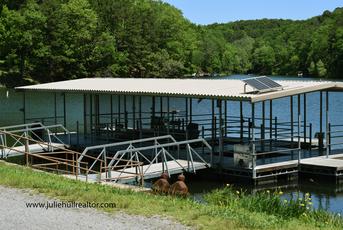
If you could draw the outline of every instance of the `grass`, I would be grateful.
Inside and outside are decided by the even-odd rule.
[[[147,216],[157,215],[166,216],[187,225],[193,226],[199,229],[316,229],[343,229],[343,221],[340,217],[331,215],[323,211],[316,211],[308,208],[310,201],[295,199],[293,201],[286,203],[280,199],[278,194],[274,193],[260,193],[253,195],[246,194],[244,191],[236,191],[229,186],[220,190],[215,190],[205,196],[206,203],[198,203],[190,199],[187,199],[136,192],[111,187],[97,184],[91,184],[68,179],[60,176],[42,172],[38,172],[26,167],[11,165],[0,161],[0,184],[6,186],[24,189],[27,189],[66,201],[89,202],[113,202],[118,206],[114,209],[104,209],[103,211],[110,212],[123,211],[129,214],[135,214]]]

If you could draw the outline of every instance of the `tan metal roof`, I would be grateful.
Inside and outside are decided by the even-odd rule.
[[[64,81],[42,84],[28,86],[16,87],[17,90],[47,91],[58,92],[68,92],[101,93],[140,95],[171,96],[206,98],[217,98],[235,100],[242,100],[255,102],[278,98],[310,92],[333,89],[338,90],[343,90],[343,83],[337,82],[303,81],[283,81],[285,80],[276,81],[284,87],[285,89],[266,93],[254,94],[244,93],[244,84],[241,80],[219,79],[178,79],[126,78],[86,78],[82,79]],[[247,86],[247,92],[254,90]]]

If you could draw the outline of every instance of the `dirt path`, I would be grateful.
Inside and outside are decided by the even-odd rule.
[[[47,209],[43,208],[27,208],[26,203],[31,202],[40,202],[44,203],[57,201],[48,198],[42,195],[33,195],[27,191],[9,188],[0,186],[0,229],[27,229],[44,230],[49,229],[53,230],[62,229],[119,229],[135,229],[139,230],[144,229],[188,229],[188,228],[165,218],[156,216],[150,218],[122,213],[118,213],[110,215],[90,208],[82,209],[54,208]]]

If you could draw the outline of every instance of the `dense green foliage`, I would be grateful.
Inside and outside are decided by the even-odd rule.
[[[342,229],[343,225],[343,219],[338,215],[334,215],[324,211],[317,211],[309,208],[310,202],[305,200],[295,199],[286,204],[280,200],[279,194],[269,193],[260,193],[253,195],[246,194],[241,191],[238,193],[229,186],[220,190],[216,190],[206,195],[206,203],[200,203],[190,199],[184,199],[176,197],[166,196],[161,196],[145,192],[136,192],[93,183],[88,183],[69,179],[49,173],[38,172],[26,167],[11,165],[0,161],[0,185],[25,189],[29,189],[34,192],[42,193],[64,201],[91,202],[100,203],[107,202],[116,204],[116,209],[104,209],[108,212],[123,211],[130,214],[136,214],[148,216],[167,216],[188,225],[192,225],[197,229],[290,229],[294,230],[299,229]],[[310,194],[304,198],[309,200]]]
[[[303,21],[279,20],[267,20],[241,21],[224,24],[216,24],[205,26],[194,25],[182,16],[182,12],[166,3],[154,0],[52,0],[48,1],[36,0],[3,0],[0,6],[0,81],[8,85],[15,85],[32,82],[45,82],[86,77],[178,77],[198,72],[273,74],[294,75],[300,72],[311,76],[339,78],[343,68],[343,8],[338,8],[333,12],[326,11],[323,15]]]

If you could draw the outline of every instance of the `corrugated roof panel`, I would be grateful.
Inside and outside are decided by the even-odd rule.
[[[333,88],[338,89],[343,89],[342,83],[330,82],[302,81],[276,81],[285,88],[282,90],[259,94],[254,94],[244,93],[244,82],[240,80],[220,79],[153,79],[149,78],[145,79],[137,78],[86,78],[79,79],[42,84],[27,86],[17,87],[16,90],[51,91],[86,92],[97,92],[119,94],[152,95],[177,96],[208,97],[221,98],[225,98],[233,100],[247,100],[253,102],[261,101],[271,99],[303,93]],[[252,90],[248,85],[247,92]]]

